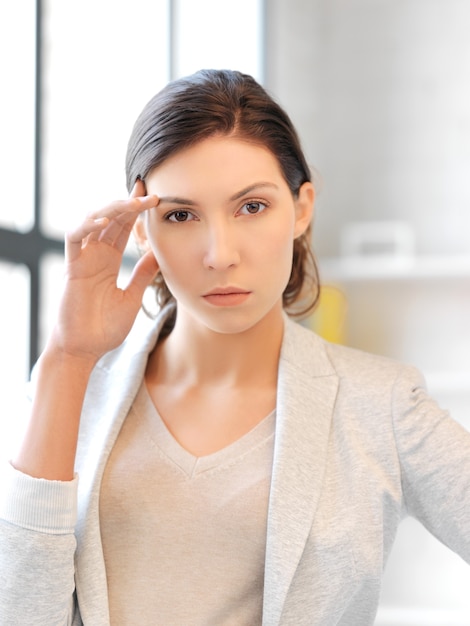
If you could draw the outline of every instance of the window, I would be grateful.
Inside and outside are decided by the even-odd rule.
[[[8,2],[0,5],[0,76],[4,95],[0,120],[0,165],[5,181],[0,210],[0,280],[4,296],[2,300],[0,371],[4,388],[10,392],[0,399],[0,441],[5,441],[4,432],[14,430],[19,396],[23,396],[23,386],[50,330],[60,292],[63,240],[63,233],[81,220],[86,213],[116,198],[125,196],[124,163],[127,140],[136,117],[144,105],[168,80],[194,71],[202,67],[222,67],[240,69],[262,80],[263,18],[264,3],[260,0],[240,0],[230,5],[213,0],[108,0],[65,3],[60,0],[25,0],[20,3]]]

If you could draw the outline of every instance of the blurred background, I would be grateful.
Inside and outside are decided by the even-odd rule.
[[[306,323],[329,339],[410,362],[424,371],[431,392],[460,422],[470,429],[470,37],[470,0],[131,0],[83,0],[77,4],[54,0],[26,0],[0,3],[0,77],[2,88],[0,124],[0,169],[3,187],[0,208],[0,453],[7,450],[19,424],[25,382],[49,331],[61,285],[63,233],[89,211],[125,194],[124,157],[131,125],[147,100],[169,80],[205,67],[229,67],[253,74],[287,109],[299,131],[308,158],[314,169],[317,193],[314,242],[324,288],[319,309]],[[377,626],[458,626],[470,624],[470,568],[436,541],[415,520],[404,520],[385,575]]]

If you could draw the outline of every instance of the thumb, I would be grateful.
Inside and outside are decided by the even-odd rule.
[[[146,289],[155,277],[158,272],[159,266],[152,251],[149,251],[143,255],[136,264],[133,271],[128,285],[126,290],[131,297],[141,300]]]

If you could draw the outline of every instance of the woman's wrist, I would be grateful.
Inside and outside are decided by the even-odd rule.
[[[53,333],[47,343],[45,348],[40,357],[38,364],[43,367],[59,367],[63,373],[64,368],[77,372],[82,372],[85,376],[89,376],[99,359],[98,355],[76,349],[66,348],[61,342],[57,340]]]
[[[12,460],[13,467],[30,476],[52,480],[70,481],[74,477],[74,465],[81,411],[90,376],[97,359],[95,355],[67,353],[52,337],[38,361],[34,378],[33,397],[30,418],[17,454]]]

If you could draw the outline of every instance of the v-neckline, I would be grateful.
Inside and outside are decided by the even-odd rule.
[[[135,401],[134,408],[147,423],[147,428],[154,444],[164,453],[166,457],[179,467],[189,478],[217,468],[222,467],[237,461],[274,435],[275,427],[275,409],[251,429],[239,438],[221,449],[207,455],[197,456],[188,451],[174,436],[170,431],[159,413],[149,394],[145,381],[143,381]]]

